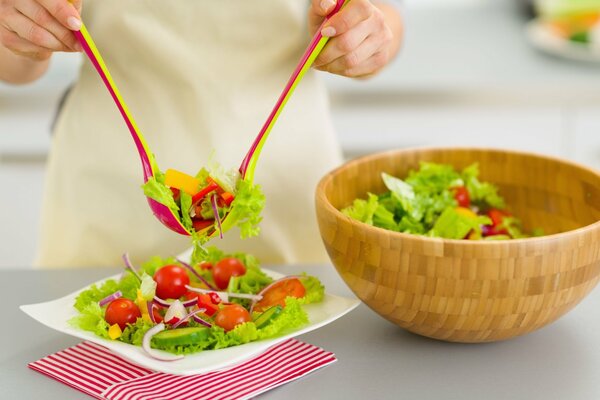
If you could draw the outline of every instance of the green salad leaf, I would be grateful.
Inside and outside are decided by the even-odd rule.
[[[342,209],[342,213],[361,222],[388,230],[406,233],[453,239],[463,239],[473,231],[473,238],[482,238],[482,225],[489,225],[493,223],[487,216],[479,216],[459,211],[459,205],[456,199],[456,191],[462,187],[468,192],[473,211],[485,213],[491,209],[505,210],[506,206],[504,199],[499,195],[497,187],[489,182],[482,182],[479,178],[480,171],[477,163],[468,166],[461,172],[449,165],[421,161],[419,170],[411,170],[405,180],[383,172],[381,178],[388,191],[380,194],[367,193],[366,199],[355,199],[352,204]],[[498,232],[508,231],[510,238],[530,237],[523,230],[519,220],[512,217],[504,217],[504,226],[497,227]]]
[[[77,308],[81,313],[69,320],[69,324],[74,327],[87,331],[90,331],[103,338],[108,338],[108,333],[109,325],[104,318],[104,313],[97,301],[92,301],[83,306],[80,304],[81,308]]]
[[[463,239],[472,231],[481,232],[481,225],[486,225],[491,224],[490,218],[486,216],[469,216],[459,212],[454,208],[447,208],[437,220],[431,232],[432,236],[437,237],[442,237],[450,239]]]
[[[376,210],[378,206],[378,197],[372,193],[368,193],[368,200],[359,199],[355,199],[352,205],[342,210],[344,214],[352,218],[370,225],[373,225],[373,218]]]
[[[260,186],[244,180],[238,180],[236,195],[231,205],[231,210],[227,218],[232,218],[236,223],[240,230],[240,235],[243,239],[259,235],[260,230],[259,224],[262,220],[261,214],[265,204],[265,197]]]
[[[168,207],[175,215],[179,215],[180,208],[175,201],[172,193],[168,186],[166,186],[164,173],[160,171],[156,171],[153,177],[150,177],[142,186],[143,191],[146,196]]]

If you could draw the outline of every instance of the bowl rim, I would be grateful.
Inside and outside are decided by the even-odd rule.
[[[365,155],[350,160],[332,170],[322,177],[317,186],[315,195],[317,202],[322,202],[327,210],[337,217],[341,217],[349,221],[351,225],[378,234],[385,233],[394,237],[405,240],[429,241],[433,243],[450,244],[460,246],[501,246],[527,244],[533,244],[544,241],[555,240],[580,234],[585,234],[591,231],[600,230],[600,220],[576,229],[543,236],[499,241],[447,239],[393,231],[367,224],[347,216],[331,204],[326,195],[324,188],[339,171],[352,165],[362,163],[388,155],[393,155],[418,151],[475,151],[501,153],[510,153],[516,155],[536,158],[568,165],[590,173],[600,178],[600,171],[585,165],[558,157],[534,152],[494,147],[472,146],[415,146],[388,150]]]

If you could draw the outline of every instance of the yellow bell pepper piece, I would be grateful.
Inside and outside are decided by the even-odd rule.
[[[182,172],[172,169],[168,169],[165,174],[165,183],[167,186],[181,190],[192,196],[196,194],[200,190],[200,186],[201,182],[196,178]]]
[[[122,331],[119,325],[118,324],[114,324],[109,328],[108,333],[110,339],[115,340],[119,338],[122,334]]]
[[[149,314],[146,300],[143,297],[140,289],[137,289],[137,294],[136,303],[141,313],[143,321],[152,322],[150,317]]]
[[[477,214],[468,208],[462,207],[457,207],[455,210],[457,213],[463,216],[475,219],[478,217]]]

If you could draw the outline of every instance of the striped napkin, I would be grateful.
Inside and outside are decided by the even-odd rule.
[[[299,378],[336,361],[335,355],[320,348],[294,339],[289,339],[267,350],[253,359],[221,371],[189,376],[180,376],[156,372],[139,366],[130,362],[99,345],[89,342],[84,342],[36,361],[29,364],[30,368],[48,376],[98,399],[119,400],[149,400],[166,399],[170,400],[217,399],[247,399]]]

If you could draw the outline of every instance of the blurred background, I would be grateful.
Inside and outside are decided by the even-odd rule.
[[[427,145],[491,146],[526,150],[568,158],[595,168],[600,168],[600,37],[598,25],[600,6],[590,12],[597,0],[543,0],[535,7],[527,0],[406,0],[404,4],[407,28],[404,50],[397,61],[382,74],[366,83],[323,75],[330,89],[334,119],[346,158],[387,149]],[[50,144],[50,127],[60,98],[77,74],[80,56],[63,54],[54,57],[49,71],[42,80],[28,86],[16,87],[0,84],[0,267],[16,267],[31,268],[37,237],[46,158]],[[542,11],[542,17],[533,10]]]

